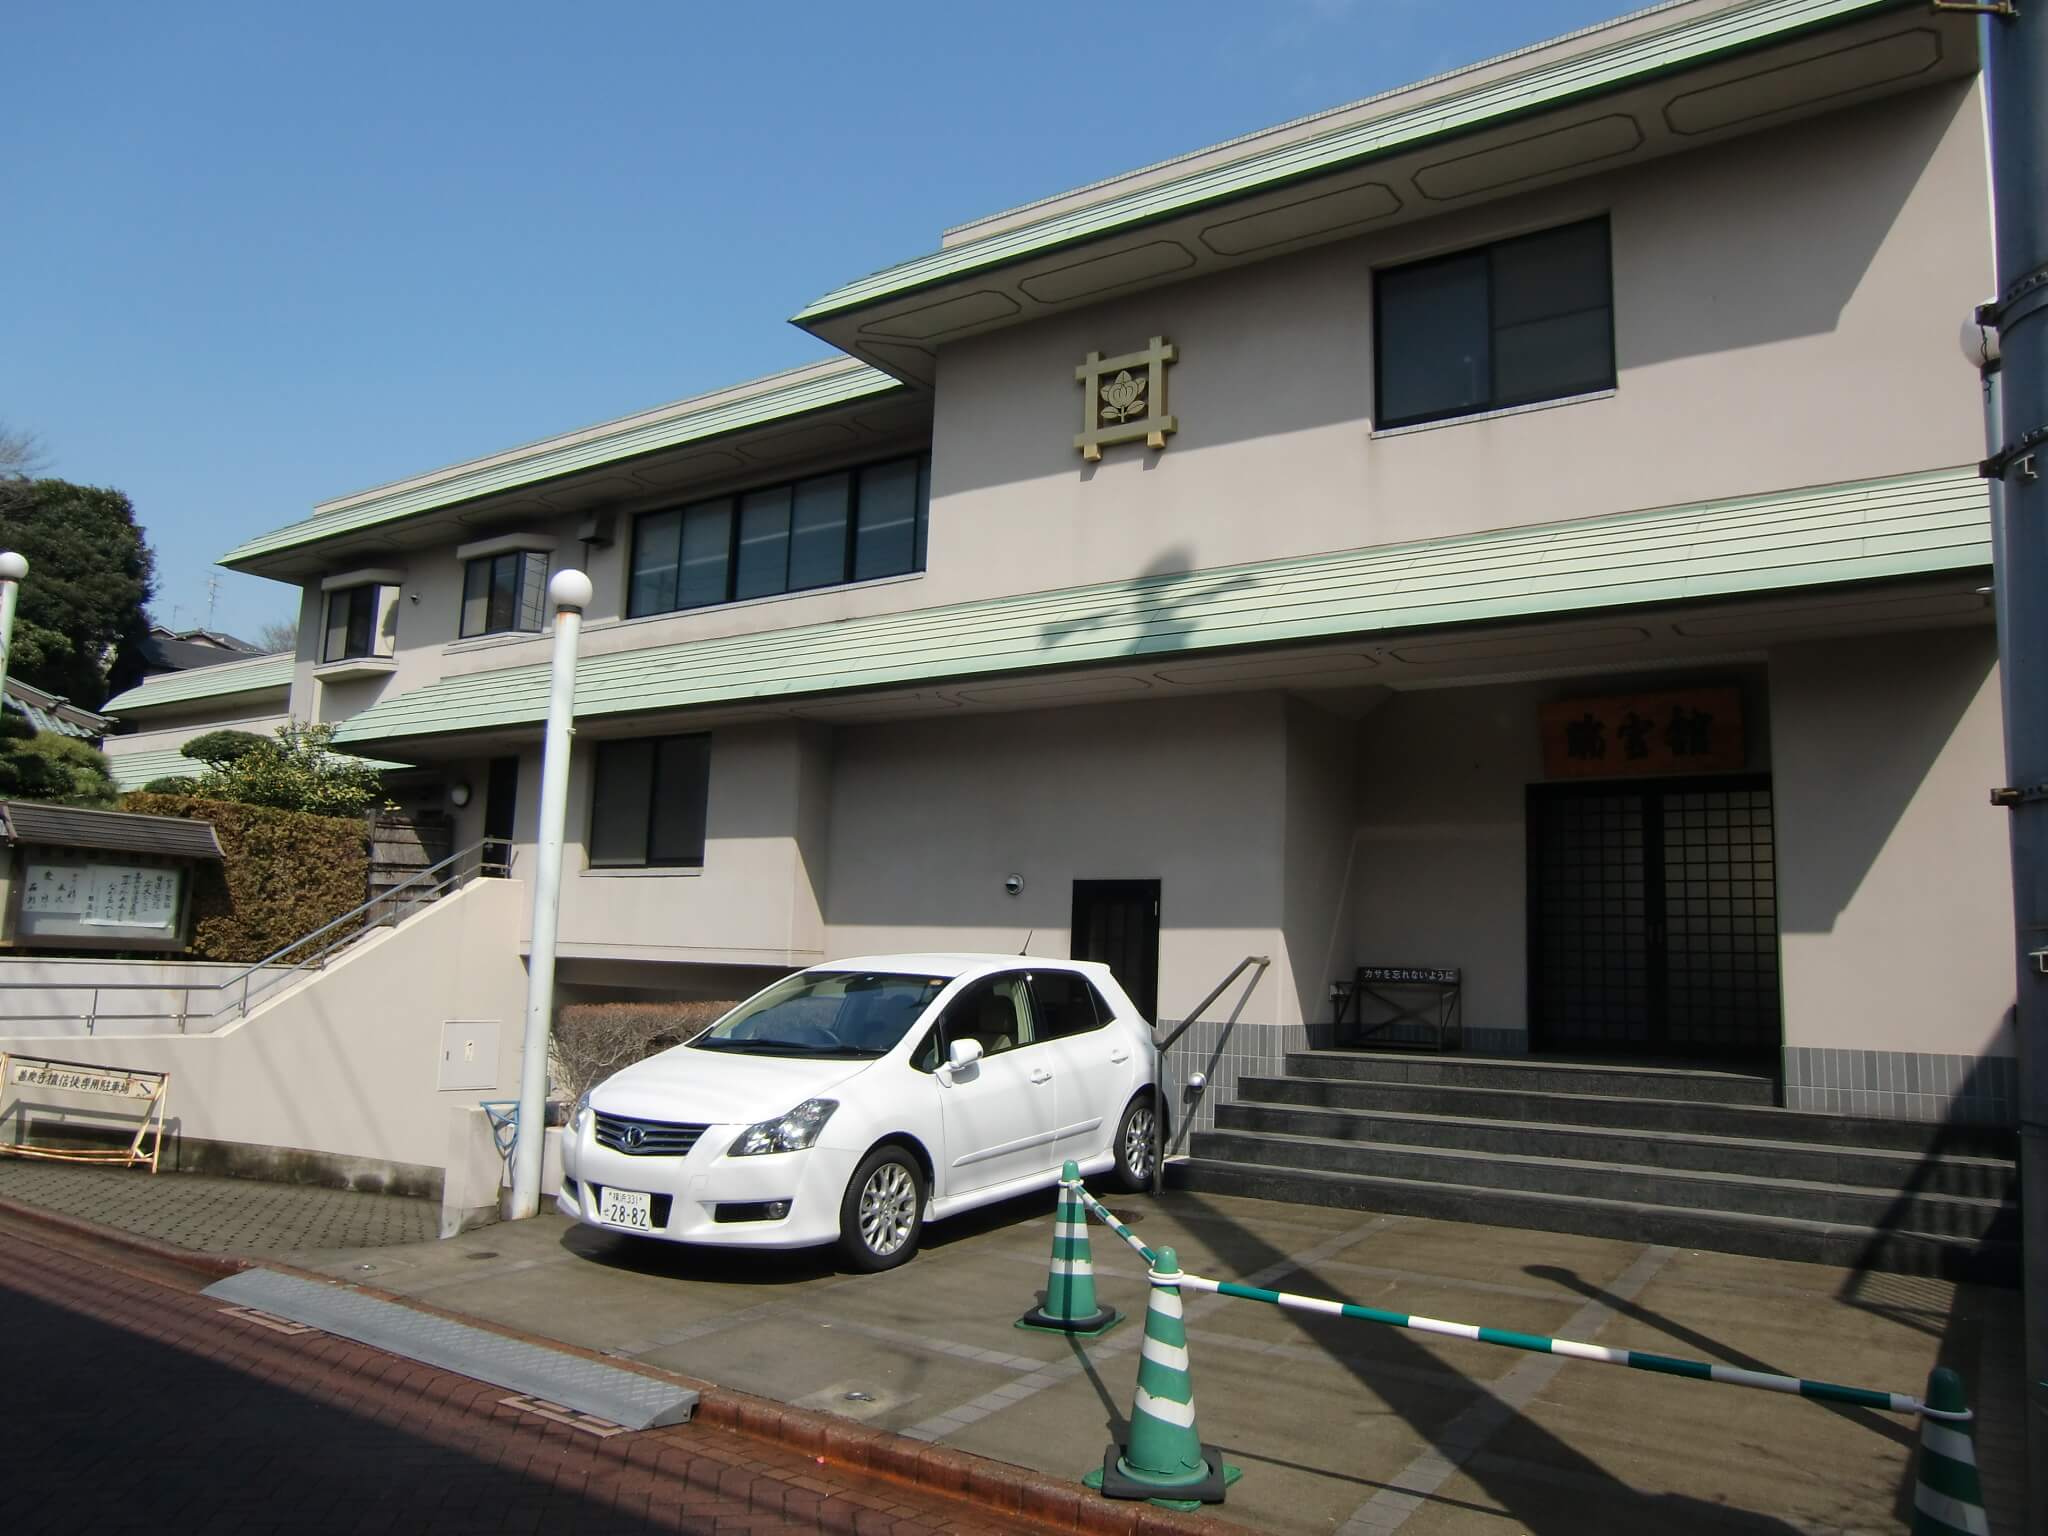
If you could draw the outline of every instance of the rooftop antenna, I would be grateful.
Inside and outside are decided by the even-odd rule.
[[[1020,957],[1027,955],[1030,943],[1035,934],[1035,928],[1028,931],[1026,940],[1018,952]]]
[[[215,611],[220,585],[217,575],[209,574],[206,585],[208,598],[205,628],[210,632],[213,628]]]

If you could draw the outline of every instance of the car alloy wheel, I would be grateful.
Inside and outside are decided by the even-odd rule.
[[[876,1257],[887,1258],[898,1252],[910,1238],[914,1229],[919,1195],[910,1173],[901,1163],[889,1161],[876,1168],[862,1187],[859,1200],[859,1229],[862,1242]]]
[[[1153,1139],[1156,1122],[1155,1112],[1148,1100],[1136,1106],[1126,1117],[1123,1130],[1122,1159],[1125,1169],[1136,1179],[1149,1181],[1153,1168]]]

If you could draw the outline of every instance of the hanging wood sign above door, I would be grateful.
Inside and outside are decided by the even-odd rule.
[[[1709,687],[1558,701],[1542,707],[1541,726],[1546,776],[1553,778],[1627,777],[1742,770],[1747,765],[1740,690],[1733,687]]]

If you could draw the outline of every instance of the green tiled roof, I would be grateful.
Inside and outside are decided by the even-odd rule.
[[[917,685],[1163,656],[1762,593],[1985,567],[1991,562],[1987,492],[1973,469],[1958,469],[1375,548],[1234,566],[586,657],[579,668],[576,714],[586,718],[851,690]],[[449,677],[379,702],[343,724],[337,742],[375,742],[536,723],[545,718],[548,666],[529,665]]]
[[[1794,33],[1857,18],[1903,2],[1898,0],[1756,0],[1409,107],[1396,107],[1326,133],[1143,187],[1059,214],[943,248],[847,284],[812,303],[793,319],[800,325],[992,268],[1344,168],[1384,154],[1475,130],[1515,115],[1622,88],[1711,58],[1771,43]]]
[[[4,698],[0,698],[0,707],[22,716],[34,730],[90,741],[101,737],[112,723],[106,716],[73,705],[60,697],[10,678],[5,683]]]
[[[295,661],[290,653],[159,674],[108,700],[102,710],[118,717],[122,712],[272,689],[290,689]]]
[[[106,752],[117,788],[124,791],[133,790],[156,778],[176,776],[195,776],[205,771],[205,765],[185,757],[176,748],[123,754],[113,751]],[[375,759],[363,759],[349,753],[349,760],[366,762],[372,767],[382,770],[402,769],[406,764]]]
[[[902,388],[900,381],[850,358],[834,359],[670,405],[322,505],[312,517],[249,540],[220,558],[227,567],[327,538],[640,455],[768,424]]]

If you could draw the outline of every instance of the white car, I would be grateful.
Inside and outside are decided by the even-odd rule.
[[[789,1249],[838,1241],[851,1265],[868,1272],[894,1267],[914,1253],[923,1223],[1055,1184],[1067,1159],[1088,1175],[1112,1171],[1127,1190],[1143,1188],[1151,1175],[1156,1107],[1152,1030],[1103,964],[1012,956],[923,954],[862,957],[811,968],[775,982],[687,1043],[623,1069],[578,1101],[565,1134],[560,1211],[592,1226],[690,1243]]]

